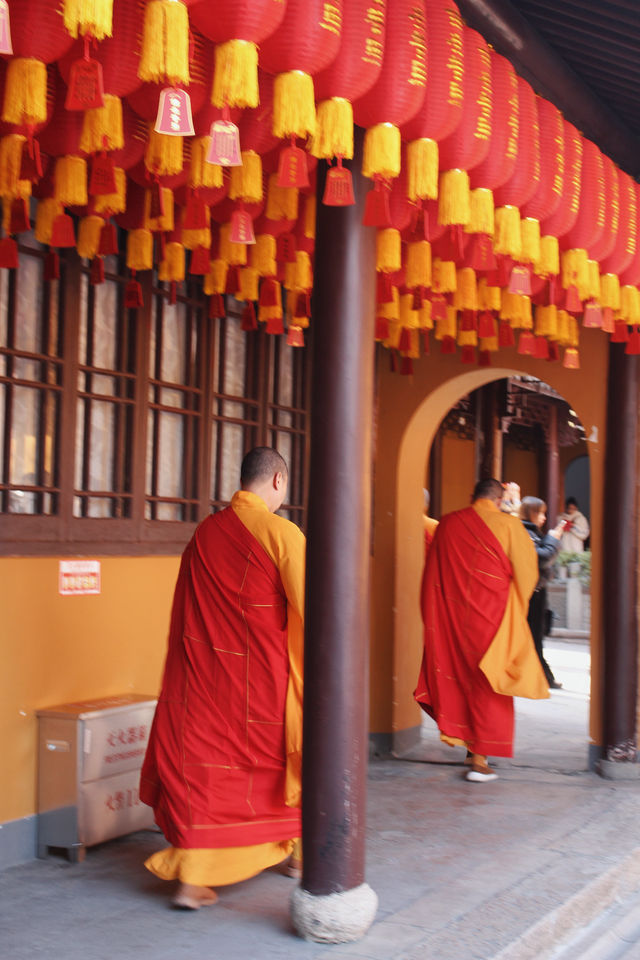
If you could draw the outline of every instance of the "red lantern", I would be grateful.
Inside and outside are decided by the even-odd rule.
[[[259,69],[258,77],[260,96],[260,105],[254,109],[248,109],[243,111],[238,123],[240,134],[240,141],[244,150],[253,150],[260,154],[265,154],[276,148],[279,142],[272,132],[273,90],[274,77]]]
[[[540,142],[536,95],[531,86],[522,78],[518,76],[519,124],[517,150],[517,159],[513,174],[508,181],[495,191],[494,200],[496,207],[511,205],[521,207],[534,195],[540,180]]]
[[[540,178],[537,189],[530,199],[521,208],[522,217],[543,220],[549,217],[558,209],[563,193],[565,177],[565,127],[562,115],[555,105],[541,97],[537,100],[540,135]]]
[[[367,128],[364,149],[363,172],[365,176],[392,179],[400,173],[400,127],[412,120],[421,108],[425,98],[427,73],[427,44],[425,6],[424,0],[395,0],[393,7],[393,16],[387,19],[382,68],[378,79],[365,95],[358,99],[353,106],[355,123]]]
[[[148,134],[147,124],[124,101],[122,105],[123,117],[123,129],[124,147],[120,150],[111,152],[110,156],[115,165],[127,170],[142,160],[144,155]]]
[[[636,193],[636,183],[625,173],[618,169],[618,176],[620,195],[620,222],[615,246],[609,257],[601,261],[601,273],[612,273],[622,276],[633,262],[638,244],[637,239],[638,215]]]
[[[566,173],[564,188],[561,200],[554,214],[544,220],[541,225],[541,232],[545,235],[550,235],[560,238],[571,229],[577,219],[580,201],[581,174],[583,150],[583,139],[577,129],[566,121],[564,125],[565,133],[565,159],[564,168]]]
[[[53,86],[53,100],[54,106],[50,121],[39,135],[39,141],[43,151],[52,156],[61,156],[67,154],[78,154],[83,123],[83,114],[78,111],[70,111],[65,108],[65,99],[66,91],[65,86],[60,76],[56,74]]]
[[[588,140],[583,140],[583,151],[581,177],[580,204],[576,220],[572,228],[561,238],[560,249],[589,249],[602,237],[605,221],[605,196],[604,163],[603,155],[595,144]]]
[[[11,29],[14,57],[33,58],[47,63],[51,63],[61,58],[72,45],[73,39],[65,28],[59,5],[48,0],[20,0],[11,3],[10,11]]]
[[[605,212],[604,229],[599,239],[589,246],[589,255],[590,259],[602,261],[611,255],[616,244],[620,221],[620,185],[618,177],[619,171],[609,156],[603,155],[604,166]]]
[[[620,277],[620,285],[636,285],[640,284],[640,243],[636,243],[636,249],[632,260],[629,265]],[[635,183],[636,201],[636,211],[640,210],[640,185]]]
[[[472,167],[469,172],[470,185],[472,189],[483,188],[494,190],[506,183],[513,176],[518,153],[519,125],[519,97],[517,76],[513,67],[508,60],[490,49],[491,85],[493,105],[489,152],[482,162]]]

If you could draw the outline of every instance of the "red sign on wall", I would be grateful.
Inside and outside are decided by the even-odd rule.
[[[77,560],[79,561],[59,561],[59,593],[64,596],[83,595],[96,595],[101,593],[101,566],[100,561]]]

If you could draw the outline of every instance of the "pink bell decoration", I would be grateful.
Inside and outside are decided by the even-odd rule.
[[[214,121],[210,128],[211,144],[206,158],[207,162],[223,166],[242,166],[238,127],[232,121],[222,119]]]
[[[13,48],[11,38],[9,11],[7,0],[0,0],[0,55],[13,55]]]
[[[195,134],[192,116],[190,96],[184,89],[173,87],[167,87],[160,92],[157,115],[154,128],[156,132],[167,135],[178,136],[191,136]]]

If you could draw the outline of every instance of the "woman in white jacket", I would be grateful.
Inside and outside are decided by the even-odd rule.
[[[575,498],[571,497],[566,500],[565,507],[565,511],[559,518],[559,522],[565,521],[561,542],[561,550],[576,553],[580,553],[584,551],[584,542],[588,537],[590,533],[590,528],[587,518],[579,511],[577,502]]]

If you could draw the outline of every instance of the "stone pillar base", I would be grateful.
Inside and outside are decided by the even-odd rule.
[[[298,935],[307,940],[323,943],[339,943],[355,941],[364,936],[374,920],[378,904],[377,894],[364,882],[357,887],[344,891],[322,896],[313,895],[301,887],[296,888],[291,897],[290,908],[292,921]]]
[[[632,761],[614,761],[603,759],[599,759],[595,765],[596,772],[602,777],[606,779],[617,780],[633,780],[640,779],[640,764]]]

